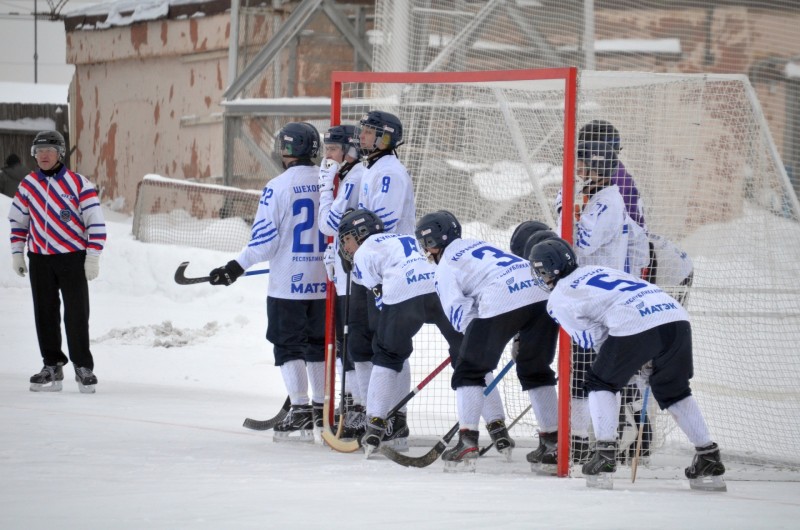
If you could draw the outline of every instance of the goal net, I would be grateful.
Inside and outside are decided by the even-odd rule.
[[[739,462],[744,473],[752,467],[796,468],[800,461],[800,394],[797,390],[800,362],[796,349],[800,336],[800,207],[774,146],[752,87],[743,75],[694,75],[583,71],[576,78],[574,101],[570,95],[569,69],[448,73],[334,73],[331,122],[356,124],[365,111],[378,109],[395,113],[403,123],[406,143],[397,150],[414,181],[418,217],[438,209],[450,210],[461,220],[465,237],[482,239],[508,250],[510,236],[518,223],[535,218],[555,227],[554,198],[561,187],[573,178],[574,146],[580,126],[597,118],[611,122],[621,135],[620,159],[637,183],[649,233],[668,239],[690,258],[694,270],[691,286],[679,285],[686,274],[663,248],[660,256],[657,283],[678,296],[688,296],[686,304],[692,319],[694,350],[693,391],[727,463]],[[409,403],[409,421],[413,437],[433,438],[445,434],[457,419],[455,393],[450,389],[448,369]],[[652,430],[647,465],[678,467],[688,465],[693,450],[675,422],[650,399],[648,410]],[[447,345],[434,327],[426,326],[415,339],[412,382],[420,382],[447,354]],[[509,423],[530,404],[512,371],[499,386]],[[521,447],[536,445],[534,415],[527,413],[511,432]],[[561,371],[559,393],[562,404],[569,394],[569,378]],[[563,205],[571,212],[574,200],[570,186]],[[562,364],[570,351],[560,347]],[[510,359],[508,348],[498,370]]]

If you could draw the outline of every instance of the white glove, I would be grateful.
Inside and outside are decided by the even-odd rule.
[[[514,361],[516,361],[519,353],[520,343],[520,337],[519,333],[514,336],[512,340],[511,351],[511,356]]]
[[[24,277],[28,270],[25,261],[23,253],[19,252],[20,253],[12,253],[12,267],[15,273],[20,277]]]
[[[319,174],[319,178],[318,183],[320,192],[330,191],[333,192],[334,188],[334,180],[339,168],[339,164],[330,159],[324,159],[321,164]]]
[[[335,281],[335,265],[336,253],[334,250],[334,244],[330,243],[324,252],[323,259],[326,269],[327,276],[330,281]]]
[[[96,279],[99,273],[99,262],[100,256],[87,254],[85,260],[84,266],[86,279],[90,281]]]
[[[553,204],[555,210],[557,215],[561,215],[562,205],[562,190],[559,189],[556,197]]]

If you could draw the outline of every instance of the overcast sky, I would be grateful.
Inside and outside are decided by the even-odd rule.
[[[37,69],[39,83],[54,84],[70,84],[75,67],[66,64],[66,49],[64,23],[39,21],[35,33],[32,13],[37,2],[39,12],[46,12],[50,9],[47,0],[0,0],[0,82],[34,82]],[[70,0],[62,12],[98,3],[98,0]],[[34,49],[38,47],[38,69],[34,65]]]

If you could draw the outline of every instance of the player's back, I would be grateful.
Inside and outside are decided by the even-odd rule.
[[[417,296],[435,292],[434,275],[435,267],[419,252],[415,237],[411,235],[404,235],[384,233],[372,235],[366,239],[355,254],[356,280],[370,288],[382,283],[383,304],[395,304]]]
[[[373,211],[383,220],[386,231],[401,234],[414,234],[416,219],[416,214],[413,183],[407,170],[397,157],[393,155],[385,155],[376,161],[373,166],[367,169],[362,176],[359,197],[359,207]]]

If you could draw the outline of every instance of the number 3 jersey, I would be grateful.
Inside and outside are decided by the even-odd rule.
[[[317,215],[319,207],[318,170],[317,166],[293,166],[269,182],[263,191],[252,228],[250,241],[237,258],[237,262],[245,269],[259,262],[269,261],[270,266],[268,296],[275,298],[305,300],[325,298],[327,280],[322,256],[326,246],[323,234],[319,231]]]
[[[382,303],[390,305],[399,303],[418,296],[434,292],[434,275],[435,267],[420,253],[414,236],[384,233],[372,235],[367,238],[355,253],[353,275],[354,281],[371,289],[382,283]]]
[[[548,293],[537,278],[532,277],[529,262],[512,254],[507,253],[483,241],[472,239],[457,239],[446,247],[436,269],[436,288],[445,312],[456,330],[463,333],[473,318],[489,318],[547,299]]]
[[[689,315],[679,303],[655,285],[618,270],[594,266],[582,266],[566,277],[560,280],[550,295],[547,307],[549,313],[571,337],[574,342],[586,349],[598,350],[608,336],[630,336],[670,322],[689,320]]]

